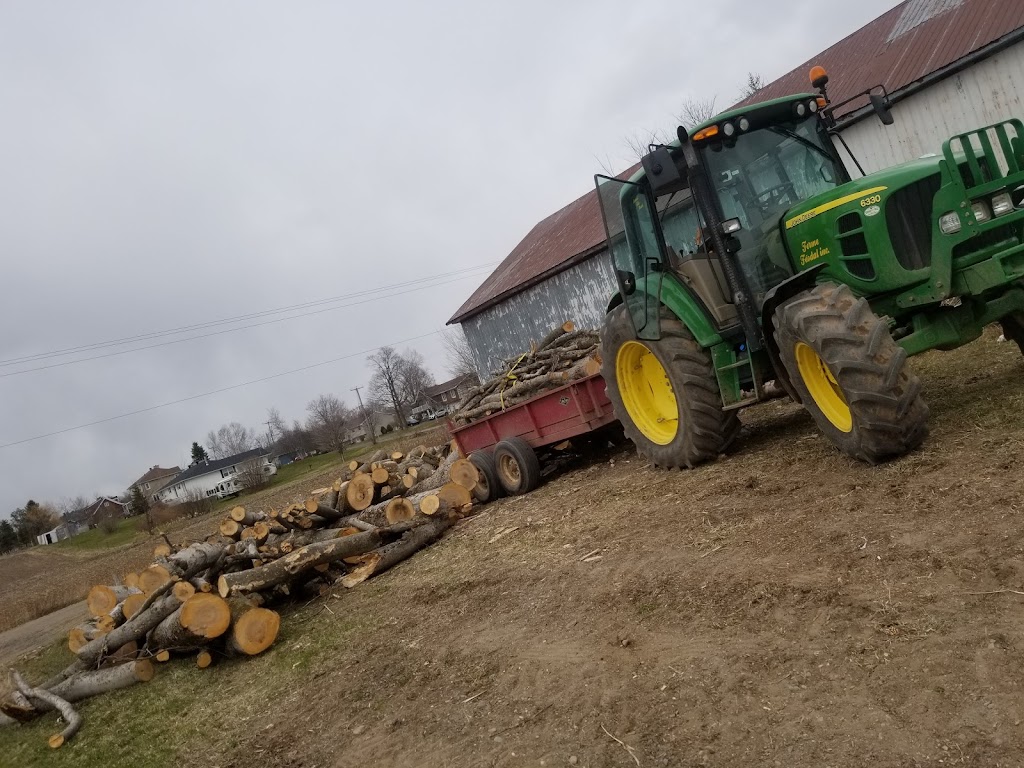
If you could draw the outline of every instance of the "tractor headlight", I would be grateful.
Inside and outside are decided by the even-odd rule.
[[[939,227],[942,233],[949,235],[959,232],[961,228],[961,224],[959,214],[954,211],[942,215],[939,220]]]
[[[722,126],[722,130],[723,134],[727,137],[732,137],[736,132],[735,125],[731,122],[725,122]]]
[[[991,219],[992,215],[986,203],[982,201],[972,202],[971,210],[977,223],[983,223]]]
[[[812,100],[808,102],[808,109],[812,114],[817,112],[819,107],[816,99],[812,99]]]
[[[721,224],[721,230],[723,235],[729,235],[738,232],[742,228],[740,220],[737,217],[723,221]]]
[[[802,118],[806,115],[807,109],[806,105],[802,102],[797,102],[794,109],[797,116]]]
[[[740,131],[745,132],[750,129],[750,125],[749,120],[745,117],[741,117],[738,121],[738,126]]]
[[[1012,199],[1009,193],[1004,192],[996,195],[991,198],[992,209],[994,216],[998,217],[1004,215],[1013,211],[1014,207]]]

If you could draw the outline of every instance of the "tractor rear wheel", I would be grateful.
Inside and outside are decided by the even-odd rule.
[[[660,316],[661,338],[657,341],[636,339],[626,305],[618,305],[607,314],[601,334],[602,373],[615,414],[640,454],[657,466],[669,468],[690,467],[718,457],[736,437],[741,426],[735,412],[723,410],[719,387],[710,354],[698,344],[686,327],[667,307],[662,307]]]
[[[853,457],[872,463],[903,454],[918,446],[927,434],[928,409],[920,395],[920,381],[907,364],[907,353],[895,343],[885,323],[873,312],[865,299],[855,297],[847,286],[826,283],[798,294],[775,311],[775,336],[781,359],[801,400],[822,431],[843,452]]]

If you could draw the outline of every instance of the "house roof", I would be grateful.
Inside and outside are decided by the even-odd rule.
[[[263,448],[256,448],[238,454],[220,459],[201,462],[192,465],[178,475],[172,478],[160,490],[170,485],[179,483],[197,477],[255,458],[265,455],[269,452]]]
[[[1024,0],[907,0],[771,83],[738,105],[809,91],[808,72],[812,64],[822,64],[830,73],[829,98],[838,103],[854,94],[883,83],[894,101],[927,84],[927,78],[949,75],[970,62],[972,54],[982,55],[1002,42],[1007,44],[1024,24]],[[462,322],[604,249],[605,236],[597,191],[591,191],[538,223],[451,317],[449,324]],[[850,117],[867,103],[865,98],[838,110],[837,117]],[[618,177],[627,179],[637,169],[636,165]]]
[[[142,476],[135,481],[132,485],[141,485],[144,483],[165,478],[169,475],[176,475],[182,472],[180,467],[161,468],[158,465],[153,467]]]
[[[85,522],[92,518],[105,502],[109,502],[117,505],[123,508],[127,508],[126,504],[116,499],[109,497],[99,497],[94,502],[87,506],[77,510],[67,513],[63,517],[66,522],[72,522],[76,523]]]
[[[435,397],[461,385],[467,381],[476,378],[475,374],[467,373],[456,377],[440,384],[425,388],[424,392],[427,397]]]

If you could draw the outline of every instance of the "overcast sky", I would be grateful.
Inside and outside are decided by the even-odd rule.
[[[226,421],[260,427],[272,405],[288,419],[304,418],[305,403],[324,391],[356,404],[351,388],[367,382],[364,350],[437,331],[486,275],[482,270],[420,283],[422,279],[497,263],[542,218],[587,191],[602,161],[621,168],[633,161],[622,137],[648,127],[670,128],[684,98],[716,96],[723,109],[737,97],[748,69],[772,80],[896,4],[895,0],[824,5],[820,0],[724,0],[720,2],[407,2],[59,2],[2,0],[0,10],[0,243],[3,262],[0,361],[336,297],[346,300],[305,309],[330,311],[195,340],[26,373],[18,371],[234,328],[239,324],[0,367],[0,445],[333,359],[351,358],[118,420],[0,449],[0,515],[33,499],[120,492],[153,464],[186,466],[191,443]],[[447,373],[435,334],[414,342],[439,380]],[[402,283],[407,286],[374,295],[373,289]],[[289,316],[264,315],[247,324]]]

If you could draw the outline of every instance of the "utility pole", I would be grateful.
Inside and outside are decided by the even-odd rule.
[[[373,444],[376,444],[376,442],[373,425],[370,423],[361,399],[360,390],[363,387],[352,388],[356,393],[362,415],[363,415],[364,423],[367,427]]]

